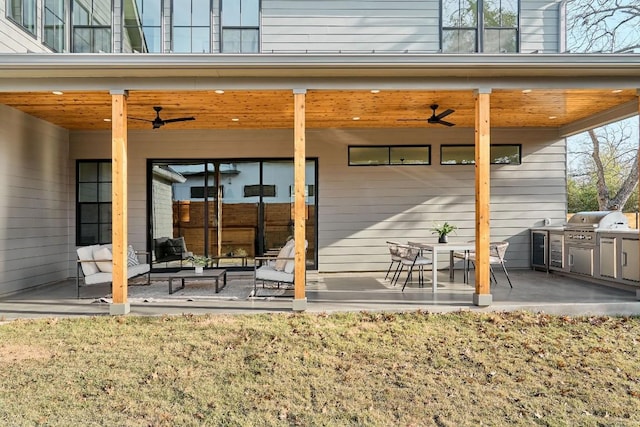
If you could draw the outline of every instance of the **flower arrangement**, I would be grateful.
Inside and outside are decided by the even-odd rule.
[[[439,243],[446,243],[448,234],[454,233],[458,226],[444,222],[442,225],[438,224],[434,224],[434,226],[432,229],[432,234],[437,234],[439,237]]]

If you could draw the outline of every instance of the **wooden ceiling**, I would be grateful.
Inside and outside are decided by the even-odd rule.
[[[431,114],[430,104],[439,104],[438,113],[448,108],[456,111],[445,119],[458,127],[474,127],[475,110],[473,93],[469,91],[404,91],[394,90],[375,93],[368,90],[308,90],[306,100],[306,128],[384,128],[443,127],[425,122]],[[293,128],[293,95],[291,91],[277,90],[228,90],[223,93],[212,91],[137,91],[129,91],[128,104],[128,116],[151,120],[155,118],[154,106],[162,106],[161,119],[189,116],[194,116],[196,120],[168,124],[157,131],[168,129],[260,129]],[[491,127],[561,127],[638,99],[635,90],[617,90],[610,88],[593,90],[537,90],[526,92],[519,90],[494,90],[491,95]],[[47,92],[2,92],[0,102],[69,130],[109,130],[112,125],[104,119],[111,118],[111,95],[107,92],[69,92],[59,95]],[[152,129],[151,123],[137,120],[128,120],[129,130]],[[399,119],[425,119],[422,121],[403,121]]]

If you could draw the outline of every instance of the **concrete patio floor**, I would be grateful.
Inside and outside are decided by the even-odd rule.
[[[510,270],[510,275],[515,288],[510,289],[503,275],[498,272],[498,285],[492,285],[493,305],[483,308],[472,305],[473,286],[457,282],[448,282],[448,270],[439,271],[437,292],[433,293],[429,281],[421,289],[413,282],[401,293],[401,284],[393,288],[384,279],[384,273],[319,274],[315,272],[307,272],[307,312],[407,311],[420,310],[432,312],[442,312],[463,310],[478,311],[505,311],[524,310],[554,314],[577,315],[640,315],[639,288],[620,289],[561,275],[529,270]],[[110,292],[109,286],[102,285],[83,288],[83,298],[76,299],[75,280],[72,279],[0,298],[0,322],[23,318],[95,316],[109,315],[109,303],[95,303],[96,299]],[[237,300],[149,302],[131,302],[129,315],[232,314],[241,314],[275,312],[292,313],[292,298],[282,298]],[[248,277],[248,272],[229,272],[229,286],[233,286],[233,278]],[[456,280],[462,280],[462,272],[458,270]]]

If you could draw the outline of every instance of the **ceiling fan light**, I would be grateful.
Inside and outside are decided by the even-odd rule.
[[[232,118],[231,120],[234,122],[239,122],[240,119],[238,118]]]

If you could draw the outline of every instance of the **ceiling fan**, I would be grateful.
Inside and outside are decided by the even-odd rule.
[[[455,124],[441,119],[453,113],[456,110],[448,109],[436,115],[436,111],[440,105],[434,104],[430,105],[430,107],[433,111],[432,116],[425,120],[430,124],[441,124],[447,126],[454,126]],[[400,121],[423,121],[426,119],[397,119]]]
[[[133,117],[129,117],[129,119],[149,122],[152,123],[153,129],[156,129],[168,123],[184,121],[188,121],[195,120],[195,117],[183,117],[168,119],[164,119],[160,118],[160,112],[163,108],[160,106],[154,106],[153,108],[156,112],[156,118],[152,120],[150,119],[139,118]]]

